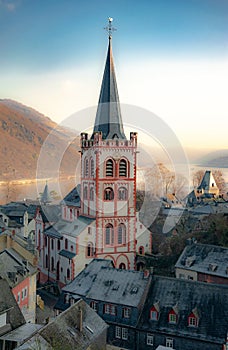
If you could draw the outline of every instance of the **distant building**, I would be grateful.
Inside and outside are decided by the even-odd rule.
[[[210,283],[223,284],[228,285],[228,248],[213,245],[201,244],[192,244],[186,247],[180,256],[175,266],[176,277],[179,278]]]

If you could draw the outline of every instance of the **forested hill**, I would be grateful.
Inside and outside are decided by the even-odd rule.
[[[0,181],[16,180],[23,179],[32,179],[36,177],[37,162],[41,148],[50,132],[58,126],[52,120],[33,109],[15,101],[4,99],[0,101],[0,150],[1,154],[0,161]],[[79,158],[78,137],[64,154],[61,164],[61,173],[67,175],[71,175],[75,173],[75,168]],[[67,135],[70,131],[59,126],[54,138],[48,142],[47,152],[50,152],[52,161],[58,158],[58,153],[62,151],[64,145],[67,139]],[[49,163],[50,170],[54,164]]]

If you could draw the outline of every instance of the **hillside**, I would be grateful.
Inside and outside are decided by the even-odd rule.
[[[41,148],[50,132],[55,129],[54,137],[48,140],[48,146],[46,150],[51,156],[51,162],[49,157],[49,163],[47,165],[50,171],[68,139],[66,136],[73,133],[68,130],[60,127],[49,118],[41,114],[33,109],[15,101],[5,99],[0,101],[0,150],[1,154],[0,161],[0,181],[16,180],[23,179],[32,179],[36,177],[37,162]],[[78,139],[77,137],[64,154],[60,168],[61,174],[68,175],[74,174],[76,165],[79,159],[78,146]]]
[[[228,168],[228,149],[223,149],[225,150],[220,150],[212,152],[201,158],[195,162],[201,166],[213,167],[220,168]]]

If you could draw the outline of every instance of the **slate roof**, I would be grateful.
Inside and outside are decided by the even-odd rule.
[[[22,342],[34,335],[35,333],[43,327],[43,325],[34,324],[30,323],[27,323],[15,329],[0,337],[1,340],[4,340],[16,342]]]
[[[213,245],[201,244],[191,244],[193,245],[186,246],[179,258],[175,266],[177,268],[182,268],[188,270],[196,271],[202,273],[223,277],[228,279],[228,248]]]
[[[61,250],[59,253],[59,255],[65,257],[69,259],[73,259],[76,255],[75,253],[70,252],[66,250]]]
[[[116,78],[115,74],[113,57],[112,52],[112,41],[110,36],[109,38],[109,43],[106,61],[102,84],[100,94],[98,105],[93,133],[101,131],[103,139],[114,139],[112,138],[127,139],[124,133],[122,119],[119,100]]]
[[[42,345],[42,349],[68,349],[66,350],[74,349],[83,350],[88,349],[90,345],[96,343],[96,339],[104,332],[105,332],[108,326],[98,315],[95,311],[90,308],[84,301],[80,300],[58,316],[51,322],[42,328],[35,337],[25,344],[17,348],[19,350],[31,349],[36,344],[40,342]],[[80,332],[79,319],[80,317],[79,312],[82,312],[82,329]]]
[[[13,287],[22,281],[29,275],[36,273],[37,269],[30,264],[26,262],[26,266],[24,263],[25,259],[20,255],[12,248],[8,248],[0,252],[0,276],[5,279],[6,279],[10,286]],[[17,275],[17,280],[16,278]]]
[[[75,206],[76,207],[80,207],[81,203],[80,196],[80,185],[78,185],[72,189],[65,197],[63,200],[63,203],[67,205]]]
[[[200,184],[197,188],[198,189],[203,189],[208,191],[211,187],[210,184],[214,183],[214,189],[217,189],[217,186],[214,178],[211,172],[212,171],[206,170],[202,180]]]
[[[80,216],[72,222],[66,221],[62,219],[60,219],[52,226],[46,229],[44,232],[51,237],[60,239],[63,237],[63,233],[73,237],[77,237],[87,226],[95,220],[94,218],[90,218],[82,216]]]
[[[45,206],[39,207],[40,209],[40,213],[42,217],[42,219],[44,223],[49,222],[54,223],[58,221],[60,216],[60,206],[58,205],[47,205]]]
[[[153,276],[152,282],[142,314],[139,324],[140,329],[146,331],[156,334],[161,332],[171,336],[181,336],[187,338],[192,338],[214,342],[223,343],[226,338],[228,326],[228,286],[208,284],[166,277]],[[196,307],[199,314],[199,322],[198,327],[188,327],[188,317]],[[149,319],[150,308],[157,302],[159,302],[160,309],[158,321],[153,321]],[[168,314],[175,305],[178,305],[178,319],[177,324],[170,324],[168,321]]]
[[[75,279],[61,290],[66,293],[76,294],[86,298],[95,300],[136,307],[140,301],[148,283],[148,278],[144,278],[144,273],[139,271],[117,269],[113,268],[111,261],[102,259],[93,259],[90,263]]]
[[[23,315],[16,301],[7,281],[1,278],[0,279],[0,315],[4,313],[7,309],[8,310],[7,315],[7,322],[8,326],[5,326],[3,331],[2,328],[4,327],[0,327],[0,333],[1,335],[7,332],[17,328],[26,323]]]

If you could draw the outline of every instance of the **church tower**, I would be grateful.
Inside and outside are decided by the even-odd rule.
[[[81,215],[95,219],[95,257],[112,259],[115,267],[119,268],[134,269],[135,265],[136,239],[136,165],[137,143],[137,133],[133,132],[130,133],[130,139],[126,138],[123,127],[121,112],[116,80],[112,50],[112,20],[110,17],[107,29],[109,37],[107,56],[93,133],[90,139],[87,133],[81,133]]]

